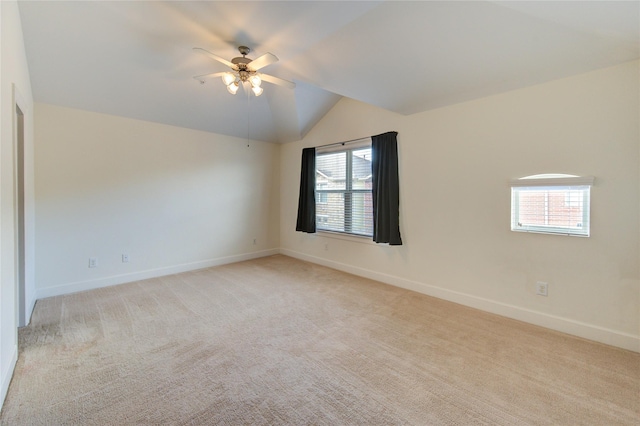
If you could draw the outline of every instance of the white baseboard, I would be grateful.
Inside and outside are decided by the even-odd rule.
[[[39,299],[67,294],[99,288],[147,279],[211,267],[279,254],[279,249],[270,249],[249,253],[229,256],[201,261],[147,270],[125,274],[117,275],[91,280],[69,283],[53,287],[41,288],[36,290],[36,298]]]
[[[602,343],[633,351],[640,352],[640,336],[630,334],[529,309],[491,300],[460,292],[455,291],[370,270],[317,257],[286,249],[281,249],[280,253],[285,255],[381,282],[460,304],[510,318]]]
[[[30,300],[25,312],[25,324],[27,327],[30,323],[31,317],[34,310],[37,299],[36,297],[35,297]]]
[[[14,345],[11,357],[9,363],[2,369],[2,373],[0,395],[0,409],[4,403],[7,393],[10,384],[12,379],[13,374],[17,360],[18,354],[18,349],[17,345]]]
[[[270,249],[261,251],[160,268],[132,273],[106,277],[98,279],[71,283],[47,288],[37,289],[36,299],[61,295],[168,275],[273,255],[280,253],[289,256],[399,287],[510,318],[606,344],[637,352],[640,352],[640,336],[630,334],[586,323],[480,297],[390,275],[286,249]]]

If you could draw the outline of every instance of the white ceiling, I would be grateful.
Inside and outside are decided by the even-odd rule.
[[[343,95],[401,114],[410,114],[622,63],[640,58],[640,1],[497,2],[417,1],[263,1],[133,2],[91,1],[77,2],[21,1],[19,5],[35,101],[247,138],[275,142],[288,142],[301,139]],[[237,56],[239,44],[251,47],[250,59],[271,51],[281,60],[260,71],[297,82],[294,90],[264,83],[264,94],[257,98],[240,90],[236,96],[230,95],[219,78],[200,85],[192,76],[225,70],[225,66],[191,50],[199,46],[227,59]]]

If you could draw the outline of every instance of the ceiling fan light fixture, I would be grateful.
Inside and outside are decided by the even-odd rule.
[[[236,94],[239,88],[239,85],[235,82],[230,83],[232,84],[227,85],[227,89],[229,92],[230,93],[234,95]]]
[[[261,82],[262,82],[261,78],[257,75],[254,75],[250,77],[249,80],[253,88],[256,88],[261,86]]]
[[[253,86],[252,89],[256,97],[261,95],[263,93],[263,89],[261,87],[257,86]]]
[[[232,73],[228,72],[227,72],[222,75],[222,79],[225,85],[229,86],[230,84],[234,82],[236,78]]]

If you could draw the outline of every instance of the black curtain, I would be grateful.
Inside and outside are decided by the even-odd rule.
[[[302,161],[300,183],[299,201],[296,231],[311,233],[316,233],[315,194],[315,147],[302,149]]]
[[[402,245],[399,226],[399,188],[397,142],[397,132],[388,132],[383,134],[372,137],[372,169],[373,191],[373,241],[377,243],[388,243],[392,245]]]

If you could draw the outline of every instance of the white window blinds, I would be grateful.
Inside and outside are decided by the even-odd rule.
[[[367,236],[373,236],[372,174],[371,169],[371,143],[369,138],[358,143],[353,143],[346,146],[341,145],[325,149],[319,148],[316,154],[316,229],[321,230]]]

